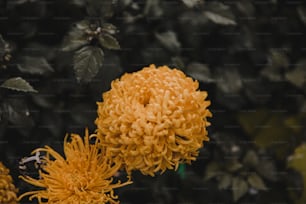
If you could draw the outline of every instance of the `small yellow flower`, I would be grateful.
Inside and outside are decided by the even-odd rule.
[[[87,129],[83,140],[81,136],[74,134],[71,135],[71,142],[67,141],[68,137],[66,135],[64,142],[64,152],[66,159],[54,150],[48,146],[34,150],[33,153],[40,152],[45,152],[46,156],[42,158],[41,163],[43,164],[39,173],[39,179],[35,179],[28,176],[20,176],[21,179],[35,186],[42,188],[41,190],[27,192],[18,197],[21,199],[26,196],[30,196],[29,199],[37,198],[39,203],[66,204],[93,204],[118,203],[117,198],[114,194],[113,188],[114,189],[131,183],[130,179],[124,183],[113,183],[113,177],[117,172],[121,165],[118,163],[113,163],[106,157],[104,152],[97,148],[98,146],[97,140],[92,145],[90,142],[90,138],[96,136],[94,135],[89,136]]]
[[[156,68],[154,64],[142,70],[131,74],[125,74],[119,79],[113,81],[111,90],[103,94],[103,102],[98,102],[98,117],[95,122],[97,126],[97,135],[101,143],[106,149],[107,155],[117,159],[120,158],[128,173],[132,170],[139,170],[144,174],[153,175],[160,170],[163,172],[167,169],[177,169],[179,164],[184,162],[189,163],[194,160],[199,153],[199,149],[203,146],[203,141],[209,141],[206,128],[209,124],[206,118],[212,116],[211,112],[206,108],[210,105],[210,101],[205,100],[207,96],[207,92],[198,90],[199,83],[188,77],[181,71],[164,66]]]
[[[18,192],[18,189],[14,186],[12,177],[11,177],[9,173],[9,169],[6,168],[2,162],[0,162],[0,203],[3,204],[17,204],[17,197],[16,193]]]

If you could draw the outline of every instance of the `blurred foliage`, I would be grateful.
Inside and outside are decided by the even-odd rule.
[[[18,161],[36,148],[47,144],[60,151],[63,139],[66,133],[83,133],[85,126],[94,131],[93,121],[96,117],[96,102],[101,100],[102,93],[110,88],[111,81],[126,72],[136,71],[149,64],[167,65],[179,68],[199,82],[201,90],[206,90],[212,103],[211,108],[214,116],[211,120],[212,126],[208,129],[211,141],[202,148],[198,160],[187,166],[180,166],[179,173],[169,172],[153,178],[142,176],[136,171],[133,176],[134,184],[118,191],[122,203],[305,203],[305,180],[306,102],[306,61],[304,41],[304,34],[306,30],[306,5],[303,1],[275,0],[260,1],[242,0],[231,1],[197,0],[181,0],[177,1],[163,0],[53,0],[49,1],[27,0],[1,0],[0,8],[0,159],[12,172],[16,185],[22,193],[30,187],[17,179],[18,173],[34,173],[29,170],[22,172],[18,171]]]

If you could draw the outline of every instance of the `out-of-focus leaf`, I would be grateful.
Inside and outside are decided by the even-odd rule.
[[[229,6],[223,4],[218,2],[211,2],[211,3],[206,6],[205,5],[205,10],[203,13],[204,16],[213,22],[217,24],[224,25],[235,25],[237,24],[235,20],[235,18]]]
[[[0,87],[17,91],[30,92],[37,92],[27,81],[20,77],[14,77],[16,78],[11,78],[3,82]]]
[[[233,198],[235,202],[239,200],[242,197],[248,192],[248,185],[246,181],[239,177],[234,177],[233,179],[232,186],[233,194]]]
[[[304,88],[304,86],[306,83],[306,61],[305,59],[300,61],[299,62],[295,68],[291,71],[290,71],[285,74],[285,78],[290,82],[296,86],[300,88]]]
[[[96,75],[102,66],[104,58],[104,54],[102,50],[100,48],[92,46],[86,46],[77,51],[74,56],[74,68],[76,76],[76,79],[80,82],[90,82]]]
[[[20,71],[26,73],[43,75],[48,74],[55,71],[53,69],[44,57],[39,57],[23,56],[21,59],[21,61],[17,66]]]
[[[120,47],[119,43],[116,38],[115,38],[109,34],[106,34],[106,33],[99,36],[99,41],[102,46],[108,49],[115,50],[121,49],[120,48]]]
[[[0,37],[0,57],[2,58],[6,52],[6,50],[5,50],[7,46],[7,44],[4,40],[1,34]]]
[[[101,27],[101,29],[105,32],[106,32],[111,35],[112,35],[118,32],[118,30],[116,26],[112,24],[108,23],[104,23]]]
[[[196,63],[192,63],[187,66],[186,73],[191,76],[195,79],[200,81],[206,83],[214,82],[214,80],[207,65],[195,62]]]
[[[18,126],[29,127],[29,128],[33,126],[34,124],[34,122],[32,118],[29,110],[25,102],[25,101],[17,99],[11,99],[4,101],[3,105],[2,103],[4,116],[11,124]]]
[[[257,145],[262,148],[270,148],[274,150],[276,154],[280,159],[284,157],[290,150],[293,131],[285,125],[285,118],[281,112],[272,112],[268,110],[257,110],[254,112],[248,112],[240,113],[238,116],[240,123],[242,126],[254,140]]]
[[[21,29],[23,33],[24,33],[23,38],[29,38],[34,37],[34,36],[37,32],[37,25],[34,24],[29,22],[23,22],[20,26]]]
[[[113,6],[115,2],[116,4],[116,0],[87,0],[87,5],[86,10],[87,8],[87,13],[91,16],[108,18],[112,16],[113,14]]]
[[[72,3],[78,6],[84,6],[86,4],[86,0],[72,0]]]
[[[204,180],[208,180],[215,177],[221,175],[219,174],[223,174],[222,170],[220,169],[220,165],[218,163],[214,162],[210,162],[207,166],[206,169],[206,173],[204,179]]]
[[[227,164],[226,165],[225,167],[227,171],[232,172],[236,172],[242,168],[243,166],[242,164],[237,161],[233,160],[235,161],[232,161]]]
[[[233,20],[229,18],[223,16],[219,14],[209,11],[205,11],[204,14],[206,17],[212,21],[217,24],[226,25],[236,25],[236,22]]]
[[[218,187],[218,189],[222,190],[223,189],[227,189],[232,183],[232,175],[228,174],[229,173],[225,173],[221,175],[220,176],[218,180],[219,180]]]
[[[252,173],[254,174],[249,175],[247,179],[247,180],[251,187],[252,187],[259,190],[267,190],[267,188],[264,182],[261,177],[259,177],[256,173]]]
[[[256,170],[258,174],[268,180],[272,181],[276,181],[277,179],[277,170],[273,162],[273,160],[269,159],[271,160],[260,160],[260,161],[256,167]]]
[[[258,165],[259,161],[259,159],[256,153],[254,152],[256,151],[251,150],[247,151],[247,152],[243,159],[243,164],[249,167],[256,167]]]
[[[166,31],[168,32],[160,33],[155,33],[155,35],[159,42],[167,49],[175,53],[178,53],[181,47],[181,45],[177,38],[176,34],[172,31]]]
[[[216,75],[217,79],[217,87],[225,93],[229,94],[233,94],[237,93],[241,90],[242,86],[242,82],[240,74],[237,69],[231,68],[233,69],[229,69],[223,68],[225,69],[219,69]]]
[[[200,4],[203,4],[203,0],[182,0],[182,1],[188,8],[192,8]]]
[[[298,171],[303,177],[304,186],[304,190],[302,195],[300,198],[296,197],[295,196],[296,204],[304,204],[306,201],[306,187],[305,189],[306,183],[306,144],[302,144],[295,149],[294,154],[289,157],[287,163],[288,167],[292,168]]]
[[[160,0],[146,0],[146,2],[145,7],[143,12],[145,16],[157,18],[163,15],[163,11],[161,7],[160,6]]]
[[[271,50],[271,53],[268,59],[268,63],[266,67],[261,71],[261,74],[266,77],[272,81],[281,81],[283,78],[282,73],[283,69],[287,69],[289,66],[289,60],[287,56],[285,53],[277,51],[278,50]]]
[[[239,0],[241,1],[237,1],[236,4],[237,9],[242,13],[247,16],[253,17],[254,16],[255,8],[253,3],[251,2],[253,1],[245,0]]]
[[[298,6],[297,9],[298,14],[301,20],[305,25],[306,23],[306,8],[303,6]]]
[[[181,57],[177,56],[173,57],[172,56],[171,60],[173,64],[176,68],[183,69],[184,69],[185,66],[183,61]]]
[[[293,168],[290,168],[286,170],[287,173],[286,178],[283,179],[286,180],[286,188],[291,190],[288,192],[290,197],[293,199],[291,200],[298,200],[298,198],[301,198],[305,190],[304,189],[305,184],[304,183],[304,176],[300,171]]]
[[[84,20],[75,24],[69,32],[67,36],[66,35],[62,44],[62,50],[65,51],[72,51],[77,49],[84,45],[88,44],[88,39],[87,39],[85,31],[88,30],[89,30],[89,22],[85,20]]]

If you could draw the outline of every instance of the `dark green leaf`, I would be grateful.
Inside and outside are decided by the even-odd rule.
[[[256,173],[252,173],[254,174],[249,175],[247,181],[248,179],[248,183],[251,184],[249,185],[256,189],[261,190],[267,190],[267,188],[264,182],[261,177],[259,177]]]
[[[76,52],[74,56],[74,68],[76,76],[76,79],[80,82],[89,82],[91,81],[93,77],[95,77],[99,70],[102,66],[104,58],[104,54],[101,48],[90,46],[86,46]]]
[[[75,24],[69,32],[67,36],[66,35],[62,44],[62,50],[65,51],[72,51],[77,49],[85,45],[89,42],[86,35],[85,31],[88,30],[89,30],[89,23],[86,19]]]
[[[247,182],[242,179],[243,178],[236,177],[234,178],[233,179],[232,187],[233,193],[233,197],[235,202],[239,200],[242,197],[248,192],[248,186]]]
[[[100,36],[99,37],[99,41],[102,46],[108,49],[116,50],[120,49],[120,46],[116,38],[115,38],[109,34],[108,34],[105,33]]]
[[[220,190],[225,189],[227,189],[232,183],[232,175],[227,173],[223,173],[225,174],[220,175],[219,179],[217,180],[219,180],[218,187]]]
[[[175,53],[178,53],[181,47],[181,45],[177,38],[176,34],[172,31],[166,31],[168,32],[160,33],[155,33],[155,35],[159,42],[166,48],[171,51]]]
[[[244,158],[243,159],[243,164],[250,167],[256,167],[258,165],[259,161],[257,154],[254,152],[256,151],[251,150],[247,151],[247,152]]]
[[[14,77],[16,78],[11,78],[3,82],[0,87],[9,89],[18,91],[29,92],[37,92],[28,82],[20,77]]]
[[[26,73],[43,75],[45,74],[49,74],[49,73],[54,71],[53,69],[44,57],[39,57],[23,56],[21,59],[21,61],[17,66],[20,71]]]

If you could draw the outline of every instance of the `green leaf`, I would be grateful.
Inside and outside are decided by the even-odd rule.
[[[101,45],[102,46],[108,49],[115,50],[119,50],[120,48],[119,42],[117,41],[118,40],[109,34],[105,33],[99,36],[99,41]]]
[[[259,161],[259,159],[255,151],[251,150],[247,151],[247,152],[243,159],[243,164],[249,167],[256,167],[258,165]]]
[[[91,81],[93,77],[95,77],[99,70],[102,66],[104,58],[104,54],[101,48],[90,46],[86,46],[76,52],[74,56],[74,68],[76,76],[77,81],[80,82],[89,82]]]
[[[252,173],[254,174],[249,175],[247,179],[249,184],[254,188],[260,190],[267,190],[267,188],[264,182],[261,177],[259,177],[256,173]]]
[[[232,187],[233,193],[233,197],[235,202],[239,200],[242,197],[248,192],[248,186],[247,182],[242,179],[243,178],[236,177],[234,178],[233,179]]]
[[[218,180],[219,180],[218,187],[218,189],[222,190],[223,189],[227,189],[232,183],[232,175],[227,173],[225,173],[221,175],[220,176]]]
[[[30,92],[37,92],[28,82],[20,77],[14,77],[16,78],[11,78],[3,82],[0,87],[17,91]]]
[[[181,43],[178,40],[175,32],[171,31],[166,31],[168,32],[160,33],[155,33],[155,35],[158,41],[167,49],[175,53],[178,53],[181,47]]]
[[[42,75],[47,74],[51,72],[54,72],[54,70],[47,61],[44,57],[39,57],[23,56],[21,59],[21,64],[20,62],[17,66],[20,71],[25,73],[36,74]]]
[[[180,164],[178,168],[178,173],[181,179],[184,179],[186,176],[186,165],[184,164]]]

